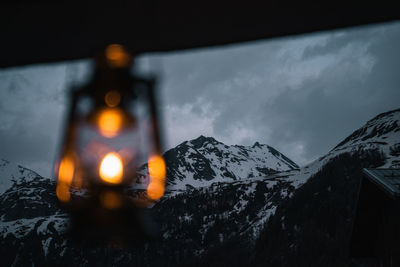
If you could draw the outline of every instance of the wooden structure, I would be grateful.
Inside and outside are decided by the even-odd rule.
[[[356,215],[353,227],[353,232],[351,242],[351,256],[360,266],[400,266],[400,169],[363,169],[364,176],[361,184],[357,206]]]
[[[400,19],[400,12],[395,1],[364,2],[338,1],[254,1],[209,0],[195,1],[172,0],[168,1],[158,0],[119,0],[107,1],[97,0],[39,1],[17,0],[2,0],[0,4],[1,15],[0,20],[0,68],[37,63],[43,63],[86,58],[92,57],[94,52],[112,43],[119,43],[125,45],[134,53],[175,50],[211,46],[327,30],[396,20]]]

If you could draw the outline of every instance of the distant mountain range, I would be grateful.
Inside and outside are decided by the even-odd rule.
[[[347,157],[348,162],[364,162],[361,158],[368,159],[370,154],[378,153],[379,160],[374,160],[373,167],[399,167],[400,139],[400,109],[378,115],[341,142],[326,155],[302,168],[272,147],[256,143],[252,146],[227,146],[211,137],[201,137],[183,143],[165,153],[169,191],[152,209],[162,234],[161,240],[145,243],[138,243],[136,247],[123,249],[119,248],[87,247],[73,243],[64,235],[68,223],[67,216],[57,203],[54,180],[44,178],[32,171],[4,160],[0,160],[0,256],[4,265],[65,265],[69,266],[108,265],[129,266],[136,265],[159,266],[196,265],[202,258],[202,264],[214,265],[230,263],[228,259],[235,259],[231,265],[237,265],[255,258],[259,264],[269,261],[261,256],[274,250],[262,246],[268,243],[265,238],[293,246],[277,236],[272,237],[271,231],[278,232],[277,227],[288,229],[284,224],[293,223],[295,211],[306,208],[304,202],[323,192],[330,192],[331,188],[348,183],[355,188],[357,183],[351,183],[354,172],[336,178],[339,184],[324,182],[327,175],[324,170]],[[146,166],[143,166],[138,184],[143,186],[147,184]],[[300,227],[301,217],[298,225],[284,231],[295,236],[293,229]],[[339,207],[345,209],[342,202],[335,203]],[[303,239],[293,239],[296,243]],[[309,218],[314,217],[305,211]]]

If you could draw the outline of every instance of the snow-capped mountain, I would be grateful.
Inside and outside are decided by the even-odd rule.
[[[353,223],[361,182],[363,178],[362,168],[400,168],[400,108],[379,115],[370,120],[362,127],[352,133],[324,156],[304,167],[297,173],[290,174],[286,181],[292,181],[291,185],[297,188],[291,199],[281,203],[269,219],[256,243],[257,248],[253,255],[254,261],[251,265],[282,266],[351,266],[355,263],[349,258],[350,244],[350,239],[353,229]],[[379,204],[384,211],[384,204]],[[373,199],[376,194],[370,194]]]
[[[227,182],[216,182],[208,187],[190,188],[177,194],[171,192],[152,208],[154,216],[160,227],[162,234],[161,240],[149,243],[138,243],[134,250],[126,249],[105,249],[101,247],[88,247],[77,244],[70,240],[66,233],[69,223],[67,214],[58,204],[55,194],[55,182],[38,175],[27,181],[23,179],[18,182],[13,182],[0,197],[0,256],[5,266],[39,265],[55,265],[61,262],[67,266],[78,266],[99,265],[110,261],[110,265],[127,266],[134,264],[151,266],[156,265],[175,266],[180,262],[188,261],[194,256],[207,252],[211,248],[233,238],[238,234],[247,238],[254,240],[261,229],[262,224],[274,211],[278,205],[292,194],[294,189],[282,176],[266,177],[255,177],[242,180]],[[10,177],[2,176],[1,180],[15,179],[16,175],[14,172]]]
[[[35,172],[19,165],[15,164],[3,159],[0,159],[0,177],[3,179],[0,179],[0,195],[2,194],[14,185],[33,181],[39,179],[45,179]]]
[[[236,145],[228,146],[210,137],[201,136],[196,139],[184,142],[176,147],[167,151],[164,155],[167,166],[167,179],[170,189],[183,189],[189,186],[197,188],[204,186],[208,186],[216,182],[224,182],[266,176],[283,171],[299,169],[298,165],[281,153],[272,147],[267,145],[256,143],[252,146],[246,146]],[[146,168],[143,172],[146,173]]]
[[[352,152],[361,149],[372,149],[379,148],[386,155],[387,159],[386,163],[384,167],[391,168],[400,168],[400,162],[399,158],[400,154],[400,109],[394,110],[380,114],[367,122],[364,126],[355,131],[349,136],[337,145],[333,150],[329,152],[327,156],[331,156],[331,154],[337,154],[346,151]]]
[[[396,109],[388,112],[382,113],[370,120],[363,126],[355,131],[341,142],[325,155],[301,168],[299,171],[290,171],[286,172],[288,176],[288,180],[292,181],[292,185],[297,188],[307,182],[310,177],[316,173],[333,158],[345,153],[359,153],[360,151],[375,150],[382,152],[385,158],[385,164],[379,167],[384,168],[400,168],[400,109]]]
[[[349,152],[359,163],[371,150],[383,156],[383,162],[380,166],[398,167],[400,134],[400,109],[382,114],[367,122],[365,126],[356,131],[323,157],[300,169],[297,165],[271,147],[257,143],[250,147],[236,146],[227,146],[209,137],[201,136],[197,139],[185,142],[165,153],[168,171],[167,175],[171,186],[180,190],[170,190],[152,209],[162,234],[161,240],[150,243],[140,243],[133,249],[87,247],[72,243],[65,234],[68,225],[67,214],[59,207],[55,194],[55,184],[53,180],[44,178],[32,171],[5,161],[0,162],[0,256],[4,265],[55,265],[61,263],[70,266],[107,265],[130,266],[134,265],[159,266],[173,266],[196,262],[198,256],[202,257],[216,248],[239,242],[251,247],[269,218],[294,198],[311,181],[316,181],[309,178],[316,174],[323,175],[320,171],[334,162],[347,161]],[[321,190],[319,185],[312,188],[311,198],[324,190],[330,194],[335,187],[328,179]],[[282,227],[287,227],[291,221],[284,216],[278,218],[283,221]],[[343,174],[344,181],[350,178]]]

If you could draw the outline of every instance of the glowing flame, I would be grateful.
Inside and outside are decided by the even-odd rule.
[[[151,157],[150,157],[148,162],[148,166],[150,178],[150,182],[147,188],[147,195],[153,200],[157,200],[162,197],[165,191],[165,183],[166,169],[166,165],[164,160],[161,155],[156,155]]]
[[[103,159],[100,165],[99,174],[101,179],[106,182],[109,183],[113,184],[117,184],[121,183],[123,176],[123,164],[121,159],[117,153],[111,152],[110,151]]]
[[[119,109],[105,109],[100,112],[98,119],[98,124],[101,134],[109,138],[116,136],[120,130],[122,126],[123,120],[123,115],[121,110]]]

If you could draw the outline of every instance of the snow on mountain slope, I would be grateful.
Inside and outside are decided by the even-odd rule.
[[[367,122],[364,126],[357,130],[336,146],[333,150],[328,153],[328,157],[334,154],[342,153],[343,151],[347,151],[351,152],[360,149],[372,149],[379,148],[387,157],[387,162],[384,167],[389,168],[391,167],[400,168],[400,162],[399,158],[400,154],[400,109],[390,111],[380,114]]]
[[[386,164],[380,167],[383,168],[400,168],[400,109],[396,109],[388,112],[382,113],[370,120],[362,127],[355,131],[324,156],[314,161],[297,171],[291,171],[287,172],[288,176],[288,180],[292,181],[292,186],[299,187],[306,182],[309,178],[320,170],[331,159],[343,153],[349,152],[352,153],[356,153],[361,150],[379,150],[386,156]]]
[[[11,188],[13,184],[18,184],[31,181],[35,179],[45,179],[35,172],[33,171],[3,159],[0,159],[0,195],[10,188]]]
[[[400,109],[383,113],[368,121],[364,126],[357,130],[324,156],[299,169],[285,171],[270,175],[267,177],[259,177],[266,185],[274,188],[275,195],[280,194],[281,199],[284,201],[286,197],[291,198],[299,187],[306,183],[314,175],[319,171],[333,159],[343,153],[349,153],[357,155],[361,158],[364,151],[377,151],[383,153],[386,163],[380,168],[400,168]],[[267,198],[263,204],[267,204],[259,210],[259,216],[255,216],[253,220],[248,226],[247,232],[251,231],[254,233],[250,237],[257,238],[259,231],[270,216],[274,214],[278,205],[283,202],[276,202],[272,205],[268,206],[269,200]],[[285,184],[283,187],[276,187],[276,182]],[[240,181],[244,187],[246,181]]]
[[[55,181],[48,179],[35,179],[29,182],[15,183],[4,193],[0,195],[0,253],[4,265],[28,265],[51,266],[61,262],[69,266],[93,266],[93,259],[88,262],[88,254],[100,262],[107,260],[111,265],[130,266],[136,262],[141,262],[140,266],[160,266],[151,259],[167,261],[164,266],[176,266],[176,260],[186,255],[200,255],[209,249],[237,235],[244,235],[253,239],[257,237],[263,223],[275,210],[278,205],[291,194],[294,189],[284,178],[279,176],[275,178],[257,177],[250,179],[218,183],[214,183],[208,187],[196,188],[190,188],[179,194],[163,198],[152,209],[157,220],[162,234],[161,240],[144,244],[140,243],[133,249],[119,249],[112,252],[114,257],[110,257],[101,250],[91,250],[91,248],[81,247],[69,239],[65,232],[68,227],[68,217],[58,204],[55,194]]]
[[[210,137],[201,136],[196,139],[184,142],[176,147],[166,152],[164,155],[167,165],[167,179],[168,183],[172,189],[183,189],[187,186],[198,187],[207,186],[216,182],[232,181],[273,174],[281,171],[298,169],[299,166],[282,154],[273,148],[267,145],[262,145],[257,142],[252,146],[246,146],[236,145],[228,146]],[[144,174],[147,169],[143,169]],[[144,179],[142,183],[147,183]]]
[[[278,208],[296,193],[296,190],[333,158],[343,153],[350,152],[361,156],[360,149],[381,151],[385,154],[387,166],[396,167],[399,159],[399,109],[377,116],[347,138],[325,156],[300,169],[292,162],[269,146],[257,144],[251,147],[235,146],[227,146],[212,138],[202,137],[183,143],[165,154],[168,167],[168,178],[179,191],[170,191],[152,208],[160,225],[162,240],[158,243],[144,245],[135,248],[134,252],[122,250],[113,257],[113,264],[118,265],[139,262],[143,265],[157,265],[158,258],[172,267],[178,258],[200,256],[209,249],[238,236],[243,240],[248,240],[249,244],[257,238],[265,223]],[[106,260],[102,251],[83,251],[67,240],[64,233],[67,226],[67,217],[57,204],[54,180],[43,178],[32,171],[3,160],[0,165],[1,182],[0,206],[0,254],[9,266],[14,262],[20,265],[54,265],[60,262],[67,262],[71,265],[90,265],[87,260],[87,255],[91,255],[100,261]]]

